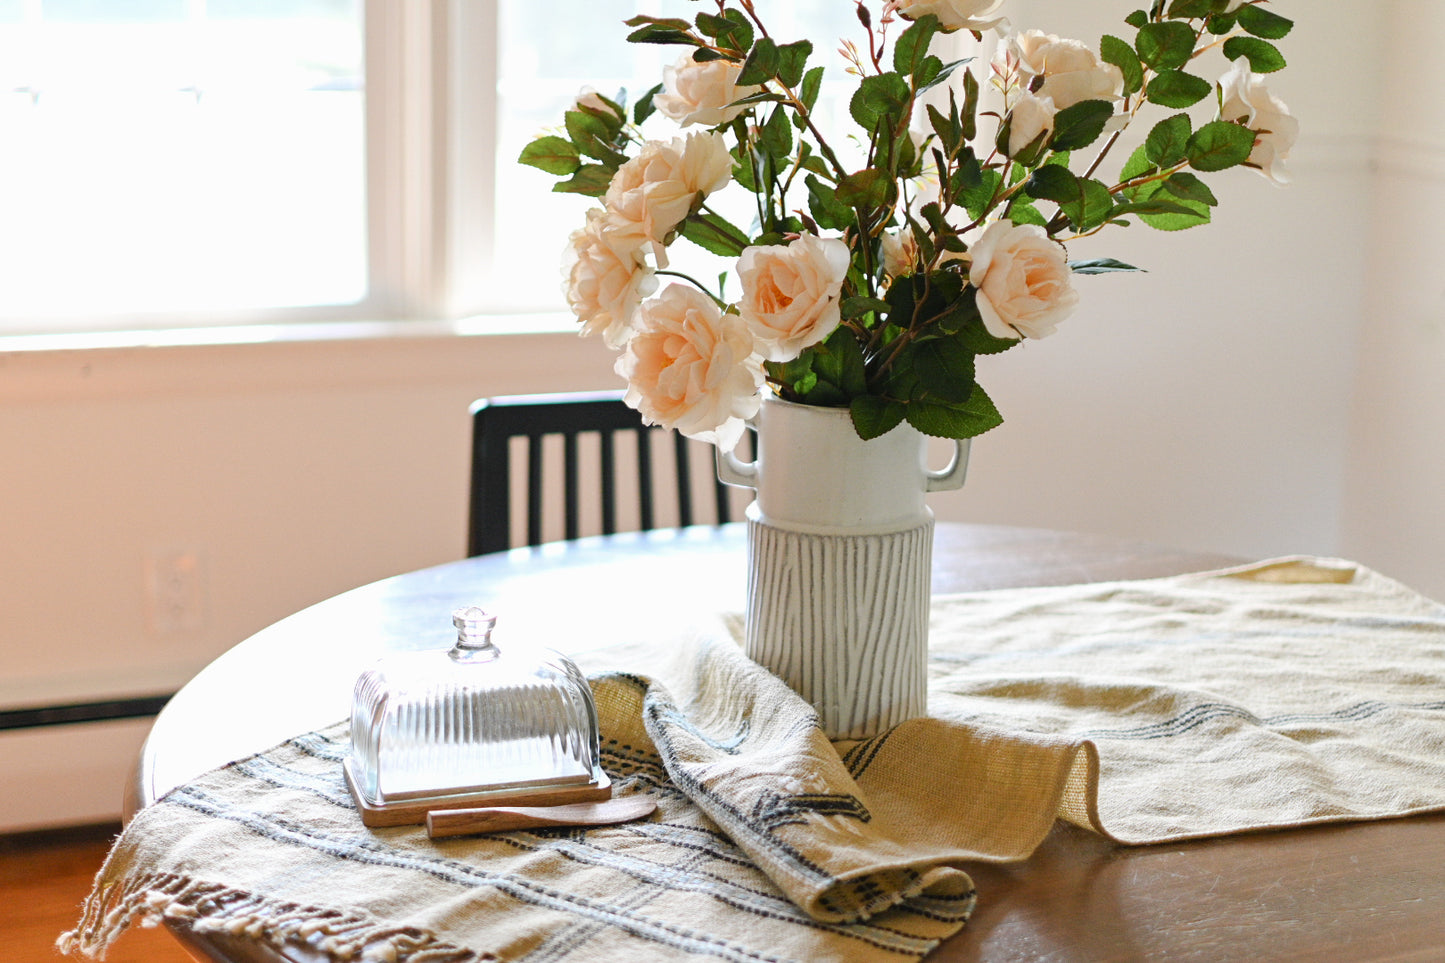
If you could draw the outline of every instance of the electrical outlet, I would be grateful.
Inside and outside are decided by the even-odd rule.
[[[148,612],[152,632],[162,637],[198,633],[205,625],[204,597],[204,567],[201,553],[193,549],[152,551],[145,560],[145,576]]]

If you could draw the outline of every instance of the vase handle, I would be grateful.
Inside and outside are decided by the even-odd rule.
[[[964,484],[968,464],[971,439],[957,439],[955,443],[955,451],[949,464],[940,471],[925,471],[925,492],[931,492],[960,489]]]
[[[758,475],[757,461],[741,462],[733,451],[724,451],[720,448],[715,448],[715,456],[717,477],[723,484],[736,487],[748,488],[756,490]]]

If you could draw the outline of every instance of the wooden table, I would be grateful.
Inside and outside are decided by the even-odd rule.
[[[1445,960],[1445,815],[1258,834],[1192,843],[1121,849],[1083,830],[1060,824],[1030,861],[1009,866],[968,865],[981,894],[978,911],[965,929],[928,958],[933,961],[1018,960]],[[475,601],[499,616],[498,631],[544,639],[586,662],[588,652],[624,638],[665,641],[679,607],[742,610],[744,587],[744,533],[739,525],[587,539],[465,560],[376,582],[310,607],[262,631],[225,654],[184,687],[160,715],[142,753],[132,810],[208,769],[347,716],[354,677],[384,651],[445,647],[453,640],[450,612]],[[1106,538],[1009,527],[939,524],[933,557],[936,593],[1159,576],[1232,564],[1235,559]],[[299,948],[282,956],[236,939],[174,931],[192,952],[226,963],[308,962],[318,958]]]

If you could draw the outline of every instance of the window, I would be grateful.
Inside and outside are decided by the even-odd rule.
[[[681,48],[627,45],[622,21],[638,11],[690,16],[693,6],[676,0],[590,0],[560,5],[517,0],[0,0],[0,333],[39,333],[297,320],[455,318],[478,313],[561,312],[559,257],[568,234],[580,224],[587,199],[550,193],[550,178],[515,162],[523,145],[559,119],[582,85],[634,97],[654,84]],[[822,53],[856,28],[851,2],[798,0],[769,14],[771,29],[811,38]]]
[[[360,303],[367,297],[366,215],[361,17],[358,0],[12,0],[0,4],[0,279],[0,312],[11,327],[66,328],[226,316],[266,309]]]

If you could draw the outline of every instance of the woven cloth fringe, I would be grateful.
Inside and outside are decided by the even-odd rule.
[[[83,953],[103,960],[110,945],[131,925],[155,926],[167,921],[182,921],[197,933],[223,933],[247,938],[280,951],[292,942],[304,942],[338,960],[379,961],[386,963],[471,963],[488,958],[473,951],[445,943],[417,928],[392,926],[333,909],[272,900],[221,884],[202,882],[172,873],[152,873],[126,878],[123,883],[102,885],[86,902],[78,926],[57,939],[57,950],[64,954]]]

